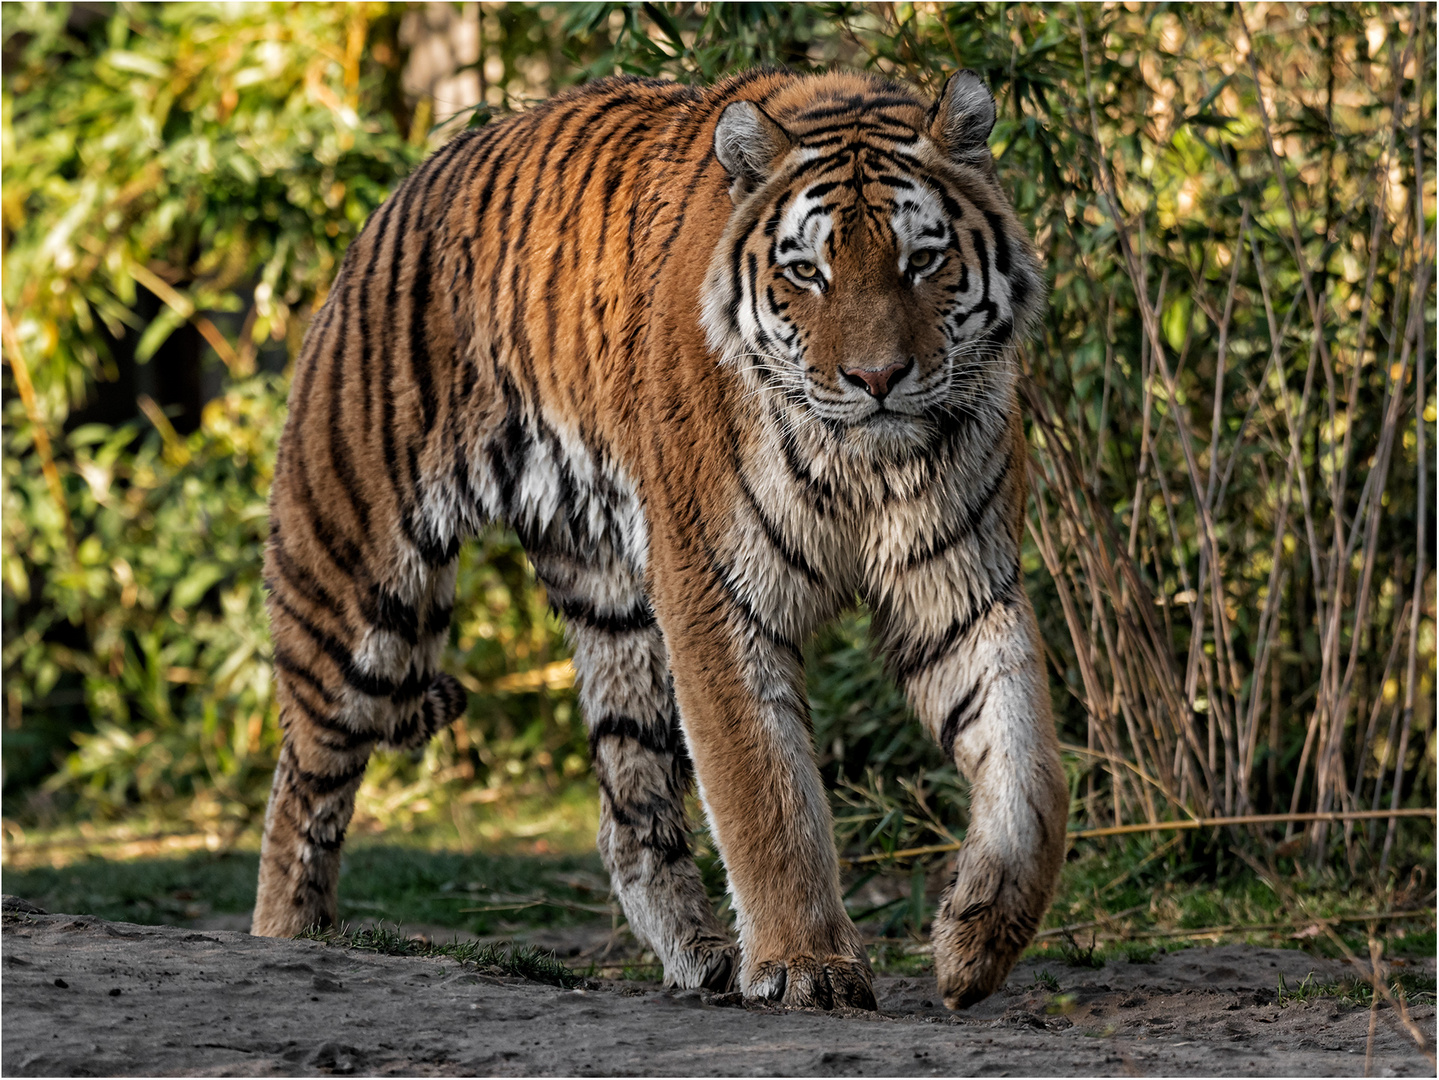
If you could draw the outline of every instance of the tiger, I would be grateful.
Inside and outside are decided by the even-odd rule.
[[[971,784],[970,824],[933,918],[933,957],[940,993],[949,1009],[967,1008],[1001,986],[1048,907],[1064,856],[1068,802],[1034,612],[1021,584],[1020,547],[1027,478],[1016,352],[1045,303],[1039,259],[1000,186],[989,146],[995,100],[975,73],[953,73],[936,99],[875,75],[754,69],[705,87],[629,77],[605,78],[452,138],[398,186],[352,243],[298,353],[273,481],[265,574],[282,738],[264,825],[253,934],[284,937],[336,921],[340,852],[368,758],[376,747],[415,749],[466,711],[464,690],[443,667],[461,543],[496,521],[513,529],[566,629],[601,802],[597,846],[631,930],[660,960],[668,987],[737,991],[786,1006],[877,1008],[867,948],[844,906],[832,817],[814,750],[801,647],[814,630],[863,600],[875,644],[921,723]],[[725,870],[735,933],[715,914],[695,863],[685,802],[693,784]]]

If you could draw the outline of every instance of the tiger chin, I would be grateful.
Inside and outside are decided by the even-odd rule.
[[[376,746],[418,747],[465,710],[461,687],[441,670],[461,542],[497,519],[515,529],[568,632],[602,805],[598,846],[633,932],[656,952],[671,986],[727,988],[797,1006],[875,1008],[867,952],[842,903],[830,811],[813,752],[801,650],[805,637],[860,596],[871,607],[875,643],[926,728],[972,784],[971,825],[934,923],[935,965],[945,1004],[962,1009],[1000,986],[1046,910],[1062,860],[1068,806],[1034,616],[1021,587],[1019,550],[1027,466],[1012,350],[1044,302],[1036,257],[997,182],[988,145],[995,104],[975,75],[959,72],[932,103],[878,77],[750,71],[706,89],[631,79],[603,80],[452,140],[399,186],[352,245],[298,358],[273,486],[266,568],[283,741],[266,819],[253,933],[280,937],[335,921],[339,853],[368,756]],[[728,875],[738,942],[715,916],[690,853],[684,800],[694,782]]]

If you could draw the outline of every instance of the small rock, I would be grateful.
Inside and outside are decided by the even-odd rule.
[[[116,997],[120,996],[122,992],[120,988],[113,988],[108,991],[108,996],[112,997]]]
[[[56,978],[53,983],[56,987],[64,989],[69,988],[69,984],[62,978]]]
[[[363,1056],[356,1048],[332,1042],[327,1042],[318,1047],[308,1062],[313,1068],[326,1069],[336,1074],[347,1075],[355,1072],[363,1066]]]

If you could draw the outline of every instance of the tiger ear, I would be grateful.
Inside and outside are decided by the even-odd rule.
[[[930,135],[951,158],[964,163],[979,164],[989,159],[987,141],[995,123],[996,112],[993,97],[978,75],[968,70],[962,70],[949,77],[933,109]]]
[[[730,195],[736,203],[768,179],[775,162],[791,148],[792,142],[784,128],[772,119],[755,102],[735,101],[724,109],[715,128],[714,151],[717,159],[732,179]]]

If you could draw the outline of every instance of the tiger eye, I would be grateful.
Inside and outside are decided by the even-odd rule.
[[[813,263],[807,262],[797,262],[790,265],[790,269],[798,277],[805,280],[810,280],[816,277],[818,273],[817,267]]]
[[[935,254],[932,250],[921,250],[915,252],[910,256],[908,266],[913,269],[923,269],[929,266],[934,262]]]

